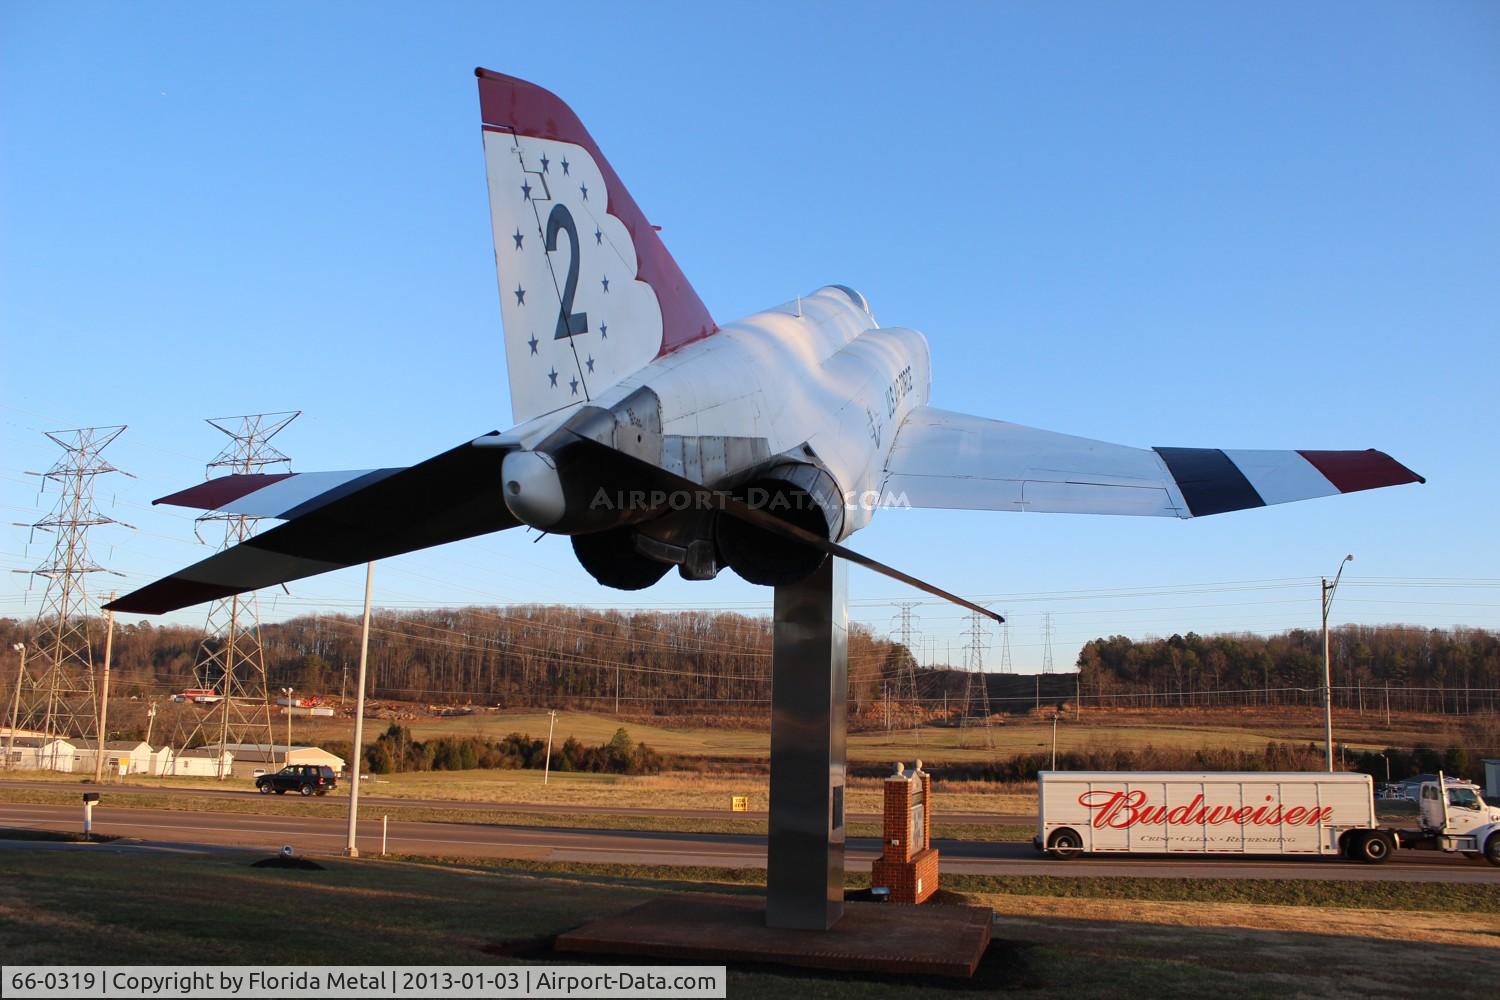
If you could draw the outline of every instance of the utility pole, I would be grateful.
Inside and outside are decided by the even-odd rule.
[[[557,715],[556,710],[549,710],[549,726],[546,753],[544,764],[544,785],[547,784],[550,776],[550,759],[555,722]]]
[[[281,689],[286,698],[287,730],[287,735],[286,752],[283,759],[283,765],[289,757],[292,744],[292,717],[293,697],[294,689],[289,686]]]
[[[157,713],[157,700],[153,698],[149,704],[147,715],[148,721],[148,726],[146,736],[146,742],[151,745],[151,738],[155,720]]]
[[[1057,740],[1059,712],[1054,711],[1052,718],[1052,741],[1051,770],[1056,771],[1057,767]]]
[[[345,855],[358,858],[357,835],[358,812],[363,741],[363,721],[364,717],[373,568],[373,562],[368,562],[365,584],[360,653],[358,668],[353,747],[352,752],[350,798]],[[347,664],[344,672],[347,678]]]
[[[98,737],[94,781],[97,785],[102,779],[103,763],[107,739],[107,722],[113,637],[114,633],[114,614],[106,609],[106,641],[101,682],[100,709],[98,724]],[[110,599],[112,602],[115,596],[111,594]]]
[[[11,648],[19,654],[19,663],[16,686],[13,695],[13,702],[11,711],[5,767],[8,771],[12,767],[14,756],[14,744],[19,713],[20,696],[25,680],[26,652],[27,648],[24,643],[14,643]]]
[[[1354,559],[1350,553],[1341,562],[1332,583],[1325,577],[1321,581],[1322,637],[1323,644],[1325,731],[1327,769],[1331,773],[1335,770],[1332,725],[1331,669],[1329,630],[1328,623],[1332,600],[1345,565]]]

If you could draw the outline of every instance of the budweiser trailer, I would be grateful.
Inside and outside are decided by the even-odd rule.
[[[1399,844],[1396,834],[1376,827],[1373,778],[1355,773],[1042,772],[1039,776],[1040,795],[1039,828],[1033,845],[1061,859],[1093,853],[1296,855],[1340,857],[1376,864],[1385,861]]]

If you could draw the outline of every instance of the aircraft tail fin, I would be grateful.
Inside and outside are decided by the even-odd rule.
[[[478,68],[484,146],[513,415],[516,422],[585,402],[657,357],[717,331],[710,314],[574,112],[556,96],[532,83]]]

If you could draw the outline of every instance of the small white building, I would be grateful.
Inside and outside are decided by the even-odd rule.
[[[273,772],[289,764],[312,765],[327,765],[337,773],[343,772],[345,762],[343,758],[317,747],[251,744],[226,744],[225,749],[234,754],[234,777],[252,777],[258,771]]]
[[[105,742],[103,773],[110,775],[133,774],[153,774],[153,753],[150,745],[142,741],[117,740]],[[85,743],[77,749],[75,769],[84,773],[91,773],[96,770],[97,743]]]
[[[151,765],[150,774],[157,776],[170,774],[173,761],[177,752],[170,746],[164,746],[151,752]]]
[[[10,770],[50,770],[70,773],[74,771],[78,750],[72,742],[59,738],[43,736],[11,736],[0,737],[0,751],[8,755],[6,763]]]
[[[220,777],[225,774],[233,774],[234,755],[217,747],[200,747],[175,752],[171,757],[168,770],[162,773],[166,776]]]

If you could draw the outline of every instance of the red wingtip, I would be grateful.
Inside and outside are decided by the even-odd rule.
[[[1339,490],[1345,493],[1416,482],[1425,483],[1425,479],[1383,452],[1373,449],[1362,451],[1320,451],[1300,450],[1299,453]]]

